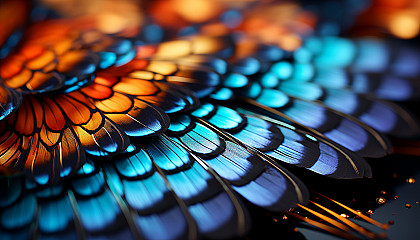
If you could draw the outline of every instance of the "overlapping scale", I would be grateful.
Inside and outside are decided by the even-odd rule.
[[[349,78],[350,74],[371,75],[371,72],[348,72],[351,67],[345,68],[338,67],[354,66],[357,57],[363,58],[355,53],[358,49],[357,45],[350,40],[330,37],[322,39],[328,43],[321,43],[315,38],[309,38],[302,49],[312,49],[313,58],[302,59],[302,54],[295,54],[292,58],[288,57],[272,61],[270,57],[258,48],[254,48],[255,52],[249,52],[244,58],[258,56],[259,71],[250,75],[246,72],[240,73],[241,68],[236,68],[238,60],[232,61],[234,74],[240,74],[247,77],[249,82],[244,86],[239,78],[226,78],[226,87],[230,87],[238,95],[242,95],[251,109],[259,108],[261,114],[277,115],[276,119],[291,121],[302,125],[315,134],[332,140],[341,145],[366,157],[379,157],[389,153],[391,149],[390,144],[384,134],[403,136],[418,133],[418,125],[412,115],[394,104],[380,100],[376,97],[365,93],[373,93],[369,90],[361,91],[341,90],[347,86],[342,80]],[[368,82],[353,78],[354,86],[361,86],[365,83],[376,91],[395,96],[400,94],[405,95],[404,91],[394,91],[400,88],[413,90],[413,84],[396,84],[389,82],[381,87],[372,81]],[[335,49],[342,45],[343,50],[348,49],[349,53],[343,54],[347,59],[340,63],[339,54]],[[324,57],[331,63],[329,67],[324,67],[329,63],[322,63]],[[388,117],[386,121],[380,119],[384,114]],[[216,94],[215,99],[221,99]],[[255,102],[246,99],[253,99]],[[335,61],[330,59],[335,57]]]
[[[123,151],[129,144],[128,136],[147,136],[158,135],[169,127],[169,119],[166,114],[189,110],[199,104],[194,92],[200,96],[210,94],[212,88],[220,84],[220,71],[225,71],[223,59],[204,54],[228,48],[219,38],[201,37],[200,40],[184,40],[180,41],[187,47],[178,63],[158,46],[142,46],[141,49],[148,49],[153,51],[141,51],[133,60],[122,66],[115,66],[95,73],[96,76],[89,85],[74,89],[68,93],[54,93],[23,97],[23,106],[9,116],[7,120],[2,122],[1,165],[25,170],[36,177],[39,183],[55,182],[70,175],[85,162],[84,152],[97,156],[112,155]],[[14,90],[3,88],[7,94],[3,102],[5,109],[3,115],[9,114],[19,102],[18,94]],[[115,49],[118,54],[132,48],[128,46]],[[197,86],[189,90],[181,85]],[[190,51],[193,45],[196,52]]]
[[[19,169],[23,168],[36,178],[40,183],[54,182],[61,178],[66,177],[80,167],[85,160],[85,149],[89,154],[98,155],[107,155],[123,151],[128,145],[129,141],[126,134],[123,130],[136,125],[134,135],[146,135],[157,134],[165,129],[168,121],[166,115],[151,104],[138,103],[128,98],[125,103],[121,101],[117,103],[121,107],[119,112],[107,112],[100,108],[99,103],[94,104],[92,99],[88,98],[80,92],[74,92],[67,95],[63,94],[51,98],[47,96],[41,97],[25,97],[21,107],[6,120],[1,122],[2,137],[1,146],[2,150],[1,157],[1,165]],[[136,119],[141,112],[148,115],[153,120]]]
[[[268,89],[276,89],[290,96],[311,101],[318,101],[341,113],[352,115],[364,123],[383,133],[401,136],[409,136],[411,132],[414,136],[418,130],[417,122],[412,115],[395,104],[377,99],[377,97],[402,100],[415,97],[416,81],[407,77],[400,73],[401,78],[391,77],[398,72],[397,68],[407,68],[406,64],[400,64],[405,55],[403,51],[399,51],[391,48],[389,43],[375,39],[359,39],[352,41],[347,39],[331,37],[323,38],[310,38],[306,40],[304,46],[295,52],[294,57],[295,62],[285,61],[272,62],[270,57],[257,50],[254,54],[266,68],[259,71],[263,73],[257,76],[260,86],[251,86],[246,93],[254,98],[260,93],[259,101],[264,103],[264,99],[273,99],[269,98],[262,98]],[[410,55],[413,61],[420,56],[414,48]],[[386,74],[379,74],[384,68],[393,68]],[[368,56],[379,56],[384,56],[378,61]],[[340,54],[348,59],[340,63]],[[308,58],[304,58],[304,52],[308,53]],[[393,58],[393,54],[402,56]],[[342,88],[352,88],[346,90]]]
[[[16,237],[21,234],[29,236],[35,231],[43,237],[53,236],[72,237],[99,237],[103,236],[152,239],[176,239],[201,236],[213,238],[225,238],[243,234],[248,223],[247,214],[230,189],[212,172],[184,149],[167,139],[159,138],[143,143],[137,143],[130,147],[125,157],[118,158],[115,162],[107,163],[100,167],[90,162],[85,163],[74,177],[59,185],[43,187],[30,182],[25,183],[22,177],[3,177],[0,182],[2,187],[0,201],[0,225],[5,236]],[[5,220],[12,215],[17,218],[12,222]],[[33,221],[38,223],[35,229],[30,227]],[[24,216],[22,205],[28,207]],[[7,181],[13,181],[13,185],[8,185]],[[40,214],[34,214],[37,208]],[[184,159],[179,161],[174,156]],[[16,232],[18,228],[22,231]]]
[[[260,110],[261,114],[270,114],[280,120],[293,121],[302,125],[310,129],[309,131],[316,132],[351,150],[359,153],[363,156],[372,157],[378,157],[383,156],[389,152],[390,148],[388,140],[371,128],[363,124],[357,119],[348,117],[319,104],[309,101],[299,99],[287,96],[285,92],[275,89],[265,88],[255,81],[254,86],[244,89],[242,95],[253,100],[262,105],[258,106]],[[251,101],[251,105],[255,105]],[[263,108],[268,107],[268,109]]]
[[[94,76],[93,74],[99,69],[122,65],[134,58],[136,51],[134,44],[129,38],[122,38],[118,36],[105,34],[95,29],[93,22],[89,20],[79,19],[74,19],[70,20],[46,20],[31,25],[29,29],[25,31],[22,42],[14,53],[10,54],[1,61],[2,67],[0,75],[7,87],[18,89],[24,93],[45,92],[57,90],[66,91],[71,91],[90,83]]]
[[[202,159],[216,172],[223,178],[227,180],[238,193],[248,200],[257,205],[274,211],[284,210],[297,203],[306,201],[307,195],[307,190],[298,179],[275,163],[266,158],[251,148],[254,146],[246,146],[236,139],[236,135],[222,130],[228,126],[221,124],[223,127],[214,128],[205,121],[198,120],[191,116],[184,115],[173,118],[174,120],[168,132],[174,141],[179,143],[187,148],[194,155]],[[236,131],[241,131],[240,126],[235,126]],[[253,137],[251,132],[247,137]],[[203,113],[199,108],[199,112]],[[225,119],[229,119],[228,115]]]
[[[279,87],[282,91],[296,97],[312,101],[319,101],[331,108],[337,111],[354,116],[366,124],[383,133],[401,137],[408,137],[418,134],[419,128],[413,115],[402,108],[398,105],[385,100],[380,100],[369,96],[356,93],[346,89],[322,87],[315,84],[300,82],[297,84],[293,81],[282,83]]]
[[[12,238],[33,235],[36,231],[42,238],[59,237],[66,239],[76,238],[81,236],[97,237],[106,236],[115,238],[118,237],[134,237],[129,230],[121,209],[112,193],[105,186],[103,173],[95,171],[88,173],[80,172],[78,176],[68,185],[64,184],[48,187],[30,187],[34,183],[24,182],[23,178],[16,176],[11,179],[2,178],[1,183],[3,184],[11,180],[15,181],[21,185],[17,187],[21,190],[20,195],[16,198],[9,194],[8,187],[2,188],[2,193],[1,198],[9,201],[9,205],[7,209],[1,206],[0,214],[2,218],[8,217],[8,211],[14,211],[13,215],[16,220],[21,219],[17,222],[13,223],[2,222],[2,236]],[[21,218],[17,216],[19,209],[24,202],[26,207]],[[31,227],[33,223],[37,223],[35,228]],[[38,212],[34,215],[32,212]]]
[[[137,58],[141,58],[150,59],[150,64],[144,68],[159,75],[167,76],[167,81],[185,88],[186,87],[194,92],[197,97],[203,97],[209,94],[219,87],[220,83],[220,78],[219,74],[224,74],[227,68],[227,64],[223,59],[230,57],[233,53],[233,45],[232,40],[229,36],[223,37],[215,37],[200,35],[184,39],[171,41],[160,44],[155,47],[148,46],[148,47],[139,46]],[[127,68],[132,67],[128,64]]]
[[[198,117],[203,118],[218,128],[227,132],[244,144],[259,151],[264,154],[278,160],[314,171],[320,174],[336,178],[354,178],[366,176],[371,176],[370,168],[364,159],[340,146],[324,140],[311,133],[297,128],[285,122],[277,121],[268,122],[252,112],[248,112],[252,115],[245,115],[223,106],[215,106],[209,103],[201,109],[196,110],[193,114]],[[213,111],[202,111],[210,106]]]
[[[183,200],[188,207],[189,212],[196,222],[199,232],[210,237],[225,237],[232,236],[238,227],[237,208],[233,202],[230,195],[224,190],[220,182],[210,173],[196,160],[183,149],[167,139],[161,139],[150,144],[146,144],[146,150],[155,161],[157,167],[165,173],[165,177],[177,196]],[[225,211],[218,208],[222,205],[226,206]]]

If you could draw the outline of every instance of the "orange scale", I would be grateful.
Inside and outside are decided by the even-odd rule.
[[[71,129],[67,129],[63,132],[62,141],[62,151],[63,159],[67,159],[68,157],[72,155],[76,152],[80,153],[79,145],[75,139],[75,137],[72,131],[69,130]]]
[[[152,62],[144,69],[155,73],[163,74],[164,75],[168,75],[172,74],[178,70],[178,66],[170,62],[156,61],[154,61]]]
[[[93,99],[98,100],[106,99],[112,96],[113,92],[112,91],[109,87],[94,83],[81,89],[79,90],[89,97]]]
[[[24,102],[21,106],[16,113],[16,121],[14,126],[15,130],[21,134],[25,135],[29,135],[33,133],[34,131],[35,124],[33,112],[28,102]]]
[[[167,92],[171,87],[166,81],[164,82],[155,81],[154,84],[155,86],[161,90],[161,92]]]
[[[0,165],[4,166],[5,167],[15,167],[16,163],[15,159],[16,161],[17,159],[18,161],[22,154],[19,148],[20,143],[19,142],[15,142],[3,155],[1,151],[0,154],[2,154],[2,156],[0,159]]]
[[[183,40],[176,40],[172,41],[166,42],[159,44],[159,45],[154,56],[152,57],[170,59],[174,59],[185,56],[190,55],[192,51],[191,46],[192,48],[192,43],[191,41]]]
[[[45,145],[40,144],[38,134],[34,134],[34,144],[32,144],[31,148],[28,155],[27,160],[25,163],[24,168],[29,169],[33,172],[36,167],[42,165],[48,164],[53,158],[52,154],[43,146]]]
[[[32,136],[21,136],[22,145],[21,146],[22,151],[27,151],[31,145],[31,142]]]
[[[46,129],[45,126],[43,126],[40,132],[40,140],[46,145],[51,147],[55,145],[61,140],[61,136],[62,132],[52,132]]]
[[[10,161],[16,158],[16,152],[19,151],[20,141],[20,139],[14,134],[12,134],[6,141],[1,143],[0,146],[0,165],[7,166],[5,167],[10,166],[10,164],[14,161]]]
[[[35,90],[37,89],[46,83],[53,75],[52,73],[36,72],[35,72],[30,80],[26,83],[26,87],[31,90]]]
[[[172,76],[168,76],[168,80],[170,80],[172,78],[186,78],[182,80],[184,81],[191,82],[197,82],[200,80],[196,80],[194,77],[194,71],[186,70],[181,70],[177,72]]]
[[[153,82],[145,80],[129,78],[122,78],[122,81],[118,82],[112,89],[117,92],[138,96],[139,95],[151,95],[156,94],[159,90],[160,89],[156,87]]]
[[[194,38],[193,47],[193,53],[196,54],[210,54],[221,51],[222,50],[226,47],[226,42],[223,41],[225,40],[220,39],[216,39],[203,36],[199,36]]]
[[[30,69],[37,70],[44,68],[46,66],[52,62],[56,60],[56,55],[51,51],[50,50],[46,50],[40,55],[34,58],[26,63],[26,67]]]
[[[71,37],[64,39],[54,44],[53,49],[57,54],[57,55],[61,55],[65,53],[70,50],[73,46],[74,45],[75,37]]]
[[[104,100],[95,102],[95,106],[99,109],[105,113],[124,113],[131,109],[133,105],[133,100],[128,97],[124,95],[119,93],[115,93],[111,98]]]
[[[59,150],[61,155],[61,169],[69,167],[71,167],[71,171],[73,171],[78,170],[85,161],[85,157],[84,150],[81,149],[80,143],[76,140],[76,136],[75,135],[70,129],[66,129],[62,137],[62,139]]]
[[[18,136],[14,133],[8,130],[4,131],[3,131],[0,137],[0,152],[3,150],[1,149],[6,149],[10,147],[13,143],[14,142],[18,139]],[[1,157],[1,153],[0,154]]]
[[[145,69],[145,68],[149,63],[149,61],[141,59],[135,59],[130,62],[124,65],[117,67],[111,67],[103,71],[105,73],[110,74],[116,76],[123,76],[136,70],[140,70]]]
[[[157,47],[156,46],[146,45],[144,46],[138,46],[137,49],[136,59],[143,58],[149,58],[153,56],[157,51]]]
[[[142,70],[143,69],[151,62],[147,60],[138,59],[136,59],[134,60],[129,63],[131,65],[132,69],[138,70]]]
[[[136,70],[128,74],[127,77],[140,79],[149,80],[154,80],[156,74],[151,72],[147,71]]]
[[[55,99],[56,101],[60,106],[69,120],[74,124],[81,125],[79,124],[84,124],[88,122],[92,115],[92,114],[89,108],[85,105],[65,95],[60,95]]]
[[[56,61],[52,61],[54,62],[51,62],[42,68],[42,72],[46,73],[51,72],[55,70],[56,70],[58,63]]]
[[[165,76],[161,74],[155,74],[154,79],[158,81],[163,80],[164,80],[166,76]]]
[[[45,123],[50,130],[55,131],[62,131],[66,123],[66,121],[62,113],[62,112],[58,106],[51,98],[45,97],[43,103],[44,115],[45,119]]]
[[[17,88],[21,87],[27,83],[32,78],[33,74],[33,73],[31,70],[27,69],[22,69],[22,71],[10,78],[6,79],[5,78],[5,83],[8,87],[13,88]]]
[[[86,124],[82,125],[81,126],[87,130],[90,131],[96,131],[101,127],[103,126],[104,122],[104,116],[99,113],[100,112],[96,112],[92,114],[92,116]]]
[[[112,86],[120,80],[116,77],[108,75],[97,73],[99,74],[95,77],[94,82],[98,84],[110,87]]]
[[[77,50],[75,51],[71,51],[67,52],[61,56],[59,57],[57,69],[60,72],[70,72],[74,67],[76,65],[84,59],[87,55],[88,54],[87,51],[81,50]]]
[[[44,53],[46,50],[46,48],[44,46],[40,45],[36,45],[26,44],[20,49],[20,53],[27,59],[32,59],[37,57]]]
[[[96,144],[92,136],[92,135],[87,132],[82,128],[78,126],[73,126],[73,129],[78,138],[83,146],[95,146]]]
[[[130,114],[132,114],[134,112],[139,112],[143,109],[150,108],[150,104],[148,103],[146,103],[138,99],[135,99],[134,102],[134,106],[132,110],[131,109]],[[136,115],[138,114],[133,114],[133,116]]]
[[[95,101],[89,98],[81,92],[79,91],[72,91],[74,92],[66,93],[66,96],[70,97],[84,104],[91,109],[96,109],[93,102]]]
[[[105,114],[107,118],[116,124],[121,127],[123,125],[129,123],[133,121],[133,119],[129,118],[127,115],[127,113],[121,114],[116,114],[110,113],[112,114]]]

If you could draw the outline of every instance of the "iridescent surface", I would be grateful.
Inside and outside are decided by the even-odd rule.
[[[0,1],[0,238],[95,239],[229,239],[233,238],[260,239],[274,235],[288,239],[358,239],[409,238],[416,234],[412,224],[418,223],[418,167],[413,161],[420,155],[418,110],[416,106],[420,97],[420,68],[418,5],[415,1],[306,0],[298,1],[227,1],[193,0],[147,1],[130,0],[116,1],[47,0],[38,2]]]

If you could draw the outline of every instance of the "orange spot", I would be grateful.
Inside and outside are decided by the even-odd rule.
[[[93,83],[93,84],[90,85],[85,87],[80,90],[82,92],[88,96],[96,100],[100,100],[109,98],[112,94],[112,92],[110,88],[105,86]]]
[[[410,178],[406,179],[406,182],[411,184],[414,183],[415,183],[415,179],[413,178]]]
[[[382,197],[380,197],[376,199],[376,202],[379,204],[384,204],[386,201],[386,199]]]
[[[283,35],[280,39],[280,43],[279,44],[282,49],[290,51],[293,51],[299,48],[302,44],[302,40],[297,35],[293,34],[285,34],[287,35]]]
[[[391,15],[389,23],[389,30],[395,35],[400,38],[408,39],[416,37],[419,34],[420,30],[420,14],[416,13],[406,12],[400,11],[396,13],[392,15]]]

